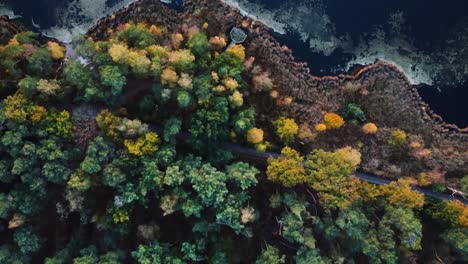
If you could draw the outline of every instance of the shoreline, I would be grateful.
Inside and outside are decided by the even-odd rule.
[[[331,80],[346,79],[350,78],[355,80],[360,78],[361,73],[379,66],[378,65],[391,68],[398,71],[404,78],[407,86],[410,91],[410,96],[417,101],[417,104],[425,114],[422,118],[426,119],[428,116],[435,127],[443,132],[451,133],[452,131],[458,134],[462,134],[464,138],[468,135],[468,127],[463,128],[451,123],[445,122],[442,117],[431,109],[428,103],[423,100],[417,90],[417,85],[411,84],[409,78],[399,66],[389,61],[380,60],[374,63],[366,65],[360,65],[360,70],[356,73],[352,73],[353,69],[345,73],[334,75],[317,76],[310,74],[310,70],[306,65],[299,67],[299,72],[304,72],[304,67],[305,67],[308,74],[307,78],[318,81],[322,80],[327,81]],[[96,22],[91,28],[89,28],[86,34],[92,36],[94,31],[99,31],[102,23],[104,23],[109,26],[109,22],[118,16],[126,15],[130,15],[136,10],[137,12],[142,3],[149,2],[146,0],[135,0],[126,5],[111,15],[106,16],[99,19]],[[237,13],[238,19],[247,20],[261,26],[261,30],[266,31],[270,35],[268,31],[272,28],[249,15],[243,14],[241,10],[232,5],[221,0],[220,4],[232,11]],[[163,12],[170,12],[171,17],[179,17],[188,12],[185,10],[180,13],[170,7],[159,1],[154,0],[164,8]],[[305,63],[299,61],[293,56],[291,51],[286,51],[287,55],[291,61],[295,62],[294,67]],[[184,9],[191,6],[195,2],[201,2],[198,0],[184,0]],[[276,45],[280,45],[278,41],[273,37]],[[5,15],[1,17],[5,20]],[[7,18],[10,21],[15,20]],[[115,27],[115,24],[110,25]]]
[[[256,56],[256,62],[269,72],[275,84],[275,88],[282,97],[291,96],[295,100],[289,105],[279,105],[266,109],[262,105],[259,110],[259,117],[264,120],[278,112],[294,118],[299,123],[304,123],[312,127],[320,121],[325,112],[338,112],[349,96],[346,92],[347,87],[356,87],[369,94],[359,98],[357,103],[362,105],[363,110],[369,114],[369,119],[382,129],[382,137],[374,139],[378,142],[392,129],[400,128],[416,138],[435,151],[433,156],[422,164],[402,163],[401,172],[394,173],[387,168],[392,164],[385,164],[377,168],[371,165],[374,158],[386,160],[383,150],[372,146],[365,150],[365,170],[374,174],[390,178],[396,178],[414,174],[416,169],[424,171],[439,167],[450,172],[456,171],[466,174],[463,164],[466,163],[468,152],[465,147],[468,141],[468,128],[460,128],[456,125],[445,122],[441,116],[435,113],[421,97],[415,86],[411,84],[407,76],[395,65],[389,62],[381,61],[365,66],[351,73],[325,76],[313,76],[306,63],[297,61],[289,48],[279,43],[272,34],[268,26],[251,18],[243,16],[239,10],[220,1],[188,0],[184,2],[184,12],[179,12],[156,0],[138,0],[113,14],[102,18],[87,32],[87,36],[99,39],[106,38],[112,34],[112,29],[118,25],[129,21],[150,23],[163,25],[170,31],[176,31],[184,24],[199,25],[206,21],[212,33],[227,32],[234,26],[242,27],[249,36],[246,45],[246,56]],[[366,138],[354,140],[352,135],[338,144],[357,142]],[[314,147],[330,148],[334,143],[324,142]]]

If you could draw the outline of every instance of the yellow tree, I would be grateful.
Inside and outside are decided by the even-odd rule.
[[[286,144],[288,144],[294,141],[295,136],[297,135],[299,130],[299,126],[297,124],[294,120],[295,119],[281,117],[274,122],[274,124],[276,128],[276,132],[280,139]]]
[[[157,134],[153,132],[148,132],[143,136],[142,136],[135,140],[129,139],[125,139],[124,144],[124,145],[129,153],[134,155],[137,156],[146,156],[154,154],[158,149],[160,141],[160,140]]]
[[[250,143],[254,144],[258,144],[262,142],[263,141],[264,133],[262,129],[256,128],[252,128],[247,131],[247,141]]]
[[[245,54],[245,50],[244,46],[240,45],[234,45],[226,51],[228,53],[238,58],[242,61],[244,61],[246,56]]]
[[[396,129],[392,131],[390,136],[388,140],[388,142],[390,145],[399,146],[403,145],[406,141],[407,137],[406,133],[402,130],[400,129]]]
[[[303,158],[298,152],[288,146],[282,149],[280,157],[276,159],[271,157],[268,159],[267,176],[268,179],[274,182],[278,182],[287,187],[292,187],[298,184],[305,183],[307,179],[306,176],[304,167],[302,162]]]
[[[357,182],[349,177],[355,170],[360,161],[360,156],[359,152],[351,148],[347,147],[333,152],[329,152],[322,150],[314,150],[307,156],[306,165],[306,171],[308,175],[308,183],[316,190],[324,208],[329,209],[344,208],[350,205],[358,196],[356,190]]]
[[[65,56],[65,48],[59,45],[58,43],[49,41],[50,42],[47,42],[48,49],[53,59],[58,60],[63,59]]]
[[[383,185],[383,190],[387,199],[390,204],[410,208],[421,208],[424,204],[424,196],[421,194],[412,190],[411,185],[411,180],[407,179],[400,179],[397,181],[392,182],[384,187]]]
[[[458,213],[458,215],[457,219],[459,224],[464,227],[468,227],[468,206],[465,205],[461,202],[457,200],[456,201],[452,201],[448,202],[448,206],[455,209]]]

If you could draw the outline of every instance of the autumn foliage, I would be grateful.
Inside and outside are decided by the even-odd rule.
[[[373,123],[367,123],[363,125],[362,128],[363,133],[368,134],[373,134],[377,133],[378,129],[376,125]]]
[[[275,159],[270,157],[268,160],[267,176],[269,180],[280,183],[286,187],[292,187],[299,184],[307,182],[307,179],[304,167],[302,163],[303,158],[298,152],[288,146],[282,149],[280,158]]]
[[[247,140],[249,143],[256,144],[261,143],[263,140],[264,133],[262,129],[256,128],[252,128],[247,131]]]
[[[299,130],[299,126],[297,124],[294,120],[295,119],[281,117],[274,122],[274,124],[276,128],[276,132],[279,138],[286,144],[293,142]]]
[[[328,130],[329,129],[337,129],[344,125],[344,119],[339,115],[335,113],[331,112],[324,115],[324,122]]]

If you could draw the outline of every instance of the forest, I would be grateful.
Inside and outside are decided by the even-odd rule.
[[[244,44],[228,45],[230,40],[223,31],[213,36],[213,27],[206,22],[198,25],[185,25],[174,32],[162,25],[127,23],[108,29],[109,38],[100,40],[81,35],[67,46],[29,31],[19,32],[0,48],[0,263],[92,264],[141,263],[300,263],[304,264],[375,263],[463,263],[468,260],[468,208],[463,202],[436,200],[411,189],[417,185],[443,192],[445,187],[423,172],[417,177],[403,177],[386,185],[375,185],[350,176],[361,168],[361,150],[355,145],[307,150],[297,146],[321,137],[332,137],[347,124],[357,127],[360,137],[375,137],[380,128],[357,104],[349,103],[342,111],[326,112],[314,126],[300,123],[286,111],[276,111],[267,118],[258,118],[260,97],[286,109],[296,99],[280,93],[276,88],[274,77],[254,56],[247,55]],[[430,155],[430,151],[410,140],[405,130],[396,128],[386,135],[385,144],[389,149],[411,148],[421,156]],[[245,158],[226,147],[226,143],[235,144],[256,152],[277,152],[281,154],[262,161]],[[461,192],[468,193],[468,175],[460,179]]]

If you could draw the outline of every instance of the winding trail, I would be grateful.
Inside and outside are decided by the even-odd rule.
[[[239,144],[227,143],[223,145],[225,148],[230,150],[236,154],[241,157],[246,157],[249,159],[266,164],[266,162],[269,157],[277,158],[281,155],[279,153],[271,152],[264,152],[262,153],[255,150],[255,149],[246,147]],[[439,200],[452,201],[458,200],[468,206],[468,199],[445,193],[438,193],[426,188],[422,188],[418,186],[413,186],[412,188],[413,190],[425,195]],[[381,185],[387,185],[393,181],[388,179],[383,178],[373,175],[362,172],[356,172],[351,176],[370,183]]]
[[[266,152],[258,152],[256,149],[239,144],[233,143],[225,143],[223,147],[231,151],[239,157],[261,164],[266,165],[269,157],[277,158],[280,157],[280,153],[264,151]],[[434,198],[438,200],[449,201],[453,201],[458,200],[464,204],[468,206],[468,199],[460,195],[460,196],[451,195],[446,193],[438,193],[426,188],[422,188],[418,186],[413,186],[412,189],[413,190],[427,196]],[[356,171],[350,176],[373,184],[382,185],[387,185],[394,181],[387,179],[378,176]],[[189,139],[190,135],[187,131],[183,131],[176,135],[177,139],[185,141]],[[150,130],[158,133],[162,133],[162,128],[156,125],[150,124],[149,126]]]

